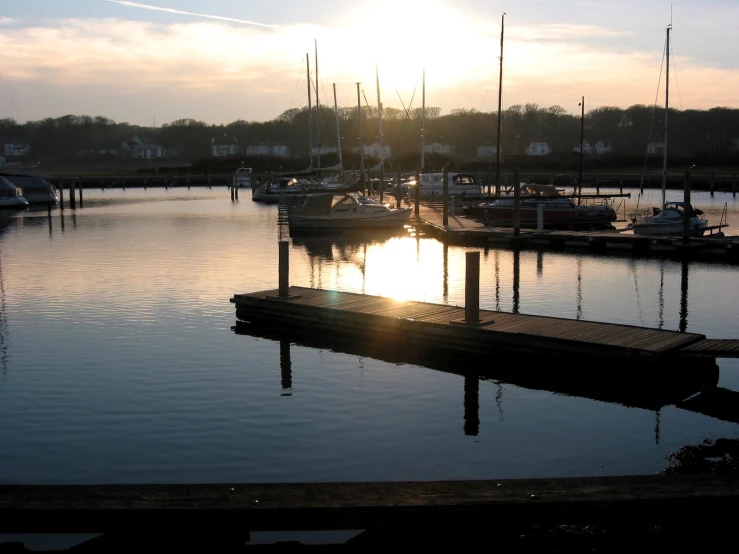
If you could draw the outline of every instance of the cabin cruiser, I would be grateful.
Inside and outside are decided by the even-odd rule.
[[[448,195],[463,199],[480,199],[485,197],[483,188],[474,175],[469,173],[458,173],[450,172],[448,175]],[[420,184],[418,184],[419,196],[422,199],[427,199],[435,197],[440,198],[443,194],[443,172],[429,172],[420,175]],[[414,176],[400,184],[400,191],[403,196],[408,195],[411,201],[414,197],[417,184]],[[392,188],[390,192],[392,195]]]
[[[684,232],[684,223],[686,215],[689,219],[688,224],[688,235],[694,237],[701,237],[708,226],[703,210],[695,209],[689,204],[682,202],[665,202],[662,208],[652,208],[652,214],[634,213],[630,214],[632,222],[629,226],[635,235],[658,236],[682,236]]]
[[[0,208],[7,209],[15,208],[15,209],[28,207],[29,203],[23,195],[22,189],[16,186],[6,179],[0,176]]]
[[[542,211],[542,226],[546,229],[586,229],[609,228],[618,217],[612,206],[606,203],[594,204],[578,204],[570,197],[562,195],[554,185],[546,184],[521,183],[519,214],[520,226],[526,228],[537,228],[539,223],[539,213],[540,206]],[[463,215],[487,221],[487,225],[509,227],[514,224],[515,197],[512,193],[491,201],[472,206],[466,206],[462,209]]]
[[[408,223],[411,215],[411,208],[397,208],[389,204],[384,204],[358,193],[351,192],[342,194],[323,193],[307,195],[302,206],[296,206],[288,216],[289,230],[325,230],[358,229],[401,227]]]
[[[245,166],[242,162],[241,167],[239,167],[233,175],[232,178],[231,186],[239,188],[252,188],[252,168],[243,167]]]
[[[4,173],[0,173],[0,177],[3,177],[14,185],[21,188],[23,192],[23,197],[27,200],[29,204],[58,204],[60,200],[58,189],[52,184],[42,177],[35,175]]]

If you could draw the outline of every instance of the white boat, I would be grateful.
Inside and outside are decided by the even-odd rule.
[[[483,188],[474,175],[469,173],[454,173],[450,172],[448,175],[448,194],[458,199],[480,199],[485,197]],[[420,199],[439,198],[443,195],[443,172],[429,172],[420,175],[419,195]],[[414,176],[404,182],[400,186],[402,195],[408,195],[410,200],[414,200],[415,190],[417,184]]]
[[[296,206],[288,217],[288,223],[291,231],[296,230],[311,231],[326,230],[359,229],[401,227],[408,223],[411,213],[411,208],[397,208],[389,204],[384,204],[357,193],[332,194],[324,193],[308,195],[301,206]]]
[[[232,177],[232,181],[231,186],[239,188],[251,188],[252,184],[252,168],[244,167],[243,162],[241,167],[236,170]]]
[[[52,184],[42,177],[35,175],[4,173],[0,173],[0,177],[3,177],[14,185],[21,188],[23,192],[23,197],[27,200],[29,204],[58,204],[60,200],[58,189]]]
[[[635,235],[658,236],[682,236],[685,231],[685,217],[689,218],[687,231],[689,236],[696,237],[702,236],[708,225],[703,212],[681,202],[666,202],[667,163],[667,145],[669,102],[670,35],[671,26],[668,26],[666,32],[666,44],[665,48],[666,62],[666,83],[663,151],[663,166],[661,195],[662,199],[660,207],[653,207],[650,213],[642,213],[636,212],[629,214],[632,222],[629,226]]]
[[[5,178],[0,177],[0,208],[7,209],[12,209],[25,208],[29,206],[29,202],[24,197],[21,189],[13,184]]]

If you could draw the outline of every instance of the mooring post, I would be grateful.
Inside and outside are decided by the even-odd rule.
[[[514,169],[514,181],[513,185],[514,193],[514,203],[513,226],[513,234],[516,238],[520,235],[520,186],[519,169],[517,165]]]
[[[384,164],[380,169],[380,173],[379,194],[379,199],[381,203],[383,202],[384,194],[384,181],[385,177],[384,172]]]
[[[451,195],[450,198],[450,213],[451,217],[455,217],[456,207],[456,199],[455,195]]]
[[[230,188],[230,193],[231,201],[233,201],[235,200],[235,196],[234,187],[232,186],[228,188]]]
[[[75,189],[76,187],[76,180],[73,180],[69,188],[69,197],[70,207],[72,210],[76,209]]]
[[[420,193],[421,179],[420,168],[416,167],[415,175],[415,179],[416,185],[414,188],[414,205],[415,203],[414,211],[415,218],[419,218],[420,204]]]
[[[732,193],[735,198],[736,195],[736,173],[734,173],[732,179]]]
[[[64,184],[62,179],[59,179],[58,182],[59,189],[60,209],[64,211]]]
[[[279,244],[279,297],[285,297],[289,296],[289,241],[281,240]]]
[[[80,208],[83,208],[83,188],[80,184],[79,191],[79,198]]]
[[[543,229],[543,223],[544,215],[543,210],[544,206],[540,203],[541,204],[537,204],[537,231],[542,231]]]
[[[238,200],[239,196],[239,192],[238,187],[234,187],[235,191],[235,200]]]
[[[711,171],[710,176],[710,196],[714,197],[715,180],[714,173],[715,172]]]
[[[480,251],[466,252],[465,296],[465,323],[479,323],[479,293],[480,271]]]
[[[682,241],[684,245],[689,243],[690,219],[690,213],[689,215],[691,193],[690,189],[691,183],[690,176],[690,172],[688,168],[685,169],[684,184],[684,204],[683,227],[683,237]]]
[[[395,179],[396,191],[396,207],[399,208],[401,207],[401,174],[399,170],[398,172],[397,170]]]
[[[448,163],[443,166],[443,179],[442,183],[443,185],[442,189],[443,193],[442,195],[443,207],[442,211],[443,219],[442,223],[445,228],[448,224]]]
[[[620,178],[620,194],[623,194],[623,173],[622,171]]]
[[[596,177],[596,194],[599,195],[600,193],[600,186],[599,188],[600,180],[600,174],[598,173]]]

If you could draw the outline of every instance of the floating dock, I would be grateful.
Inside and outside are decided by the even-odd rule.
[[[487,356],[491,362],[503,356],[521,354],[547,356],[568,359],[579,356],[638,361],[696,358],[739,357],[739,340],[711,340],[700,334],[648,328],[636,326],[482,310],[472,323],[466,308],[462,307],[411,301],[399,301],[389,298],[345,292],[298,287],[234,294],[230,301],[236,306],[236,318],[254,323],[263,322],[285,328],[306,327],[317,333],[327,332],[337,336],[356,337],[374,344],[397,344],[430,352],[439,351],[452,352],[462,360],[465,356]]]

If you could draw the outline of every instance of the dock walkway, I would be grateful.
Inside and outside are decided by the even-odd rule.
[[[739,340],[708,340],[705,335],[619,324],[510,313],[479,309],[479,323],[465,323],[465,309],[461,307],[412,301],[398,301],[388,298],[354,293],[289,286],[288,295],[280,296],[279,289],[233,295],[230,301],[235,304],[237,318],[244,321],[273,323],[285,327],[307,327],[320,331],[357,336],[372,341],[392,341],[423,349],[452,351],[460,355],[493,355],[520,353],[570,357],[577,355],[643,360],[651,358],[720,357],[739,357]]]

